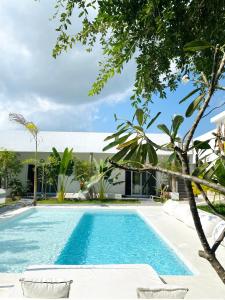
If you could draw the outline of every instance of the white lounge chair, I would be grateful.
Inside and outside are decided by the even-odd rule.
[[[71,287],[69,299],[82,299],[86,298],[97,299],[137,299],[137,289],[142,287],[147,288],[156,287],[165,287],[170,285],[164,284],[156,272],[148,265],[140,264],[138,265],[99,265],[89,266],[81,265],[77,266],[61,265],[50,265],[30,266],[24,273],[22,277],[30,278],[32,281],[36,278],[42,278],[42,280],[52,278],[63,278],[63,280],[73,280]],[[18,299],[22,297],[23,298],[22,290],[19,282],[11,295],[12,296]]]
[[[184,201],[182,202],[170,200],[168,200],[163,206],[163,211],[169,215],[176,218],[177,219],[193,229],[195,228],[192,215],[188,203]],[[223,220],[218,217],[210,213],[199,210],[199,214],[203,229],[206,235],[206,237],[212,237],[213,235],[214,230],[216,226]]]

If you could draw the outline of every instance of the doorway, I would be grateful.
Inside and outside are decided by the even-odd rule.
[[[130,195],[134,197],[135,196],[146,197],[150,195],[155,195],[156,193],[156,182],[155,173],[154,171],[150,172],[144,172],[142,173],[130,171],[126,171],[125,177],[126,181],[125,185],[126,195]]]

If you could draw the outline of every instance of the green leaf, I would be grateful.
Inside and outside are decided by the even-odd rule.
[[[201,89],[202,88],[197,88],[192,91],[186,96],[181,100],[180,100],[179,104],[183,103],[183,102],[189,98]]]
[[[205,150],[210,149],[211,149],[211,146],[209,144],[210,140],[205,141],[195,140],[193,144],[195,149]]]
[[[165,124],[160,124],[157,126],[158,128],[159,129],[163,132],[170,136],[171,136],[170,132],[168,128]]]
[[[132,139],[127,141],[127,142],[120,144],[118,147],[119,150],[123,149],[125,147],[132,145],[132,144],[137,142],[139,139],[139,137],[136,137]]]
[[[142,109],[138,108],[135,113],[137,120],[140,126],[142,126],[144,117],[144,111]]]
[[[220,185],[225,186],[225,175],[224,177],[225,171],[225,164],[223,160],[224,159],[221,159],[217,160],[217,161],[215,165],[215,169],[214,174],[215,178],[219,184],[222,184]]]
[[[213,47],[209,42],[202,40],[194,40],[196,41],[192,41],[186,44],[185,43],[184,50],[185,51],[193,51],[193,52],[202,50]]]
[[[124,158],[124,160],[128,160],[132,159],[132,158],[138,147],[138,144],[137,143],[132,147],[129,148],[131,149],[128,153]]]
[[[167,161],[169,162],[167,163],[171,163],[175,161],[176,161],[177,157],[177,155],[174,151],[169,157]]]
[[[140,132],[143,132],[143,128],[140,126],[133,126],[134,129]]]
[[[130,135],[130,133],[126,135],[121,137],[122,138],[119,138],[109,144],[103,148],[103,151],[105,151],[109,149],[118,145],[119,144],[121,144],[125,142]]]
[[[148,153],[147,148],[147,144],[142,144],[141,147],[141,163],[144,164],[147,160],[147,155]]]
[[[141,144],[139,144],[135,153],[134,157],[134,161],[140,163],[141,159]]]
[[[113,138],[117,138],[118,137],[122,134],[126,132],[129,126],[127,125],[123,127],[119,130],[119,131],[111,135],[106,137],[104,140],[105,141],[107,141]]]
[[[158,163],[158,159],[156,151],[153,146],[149,143],[147,144],[145,145],[147,145],[147,149],[149,161],[151,164],[156,165]]]
[[[114,155],[112,156],[112,160],[116,162],[120,160],[126,155],[130,148],[129,146],[127,147],[126,147],[121,150]]]
[[[153,117],[147,126],[147,129],[154,123],[161,113],[162,112],[158,112],[155,117]]]
[[[183,116],[179,115],[175,116],[172,122],[173,134],[173,138],[175,138],[180,127],[184,120]]]
[[[78,18],[79,16],[79,18],[83,16],[84,12],[83,10],[79,15]]]
[[[202,101],[205,95],[205,93],[200,95],[189,105],[189,106],[185,113],[186,117],[190,117],[199,106],[199,105]]]
[[[207,162],[205,163],[204,163],[199,166],[193,170],[192,175],[195,176],[199,176],[203,175],[209,166],[209,164],[211,163]]]

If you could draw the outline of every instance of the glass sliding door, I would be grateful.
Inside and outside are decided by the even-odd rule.
[[[131,172],[131,195],[136,196],[144,196],[155,195],[156,183],[155,178],[155,174],[147,172],[141,173],[135,172]]]
[[[142,195],[142,190],[141,177],[141,173],[135,172],[133,172],[132,175],[133,175],[132,178],[132,194],[135,195]]]
[[[142,176],[142,195],[150,195],[151,193],[150,185],[151,181],[150,183],[151,178],[151,174],[150,174],[146,172],[147,173],[143,173],[141,174]]]

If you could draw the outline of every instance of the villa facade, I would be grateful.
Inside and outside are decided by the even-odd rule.
[[[72,148],[76,157],[82,160],[96,160],[105,159],[117,152],[116,147],[104,152],[103,149],[107,144],[104,140],[110,133],[91,132],[65,132],[43,131],[39,133],[38,152],[38,159],[46,159],[52,151],[52,148],[55,147],[59,153],[62,153],[67,146],[70,150]],[[113,194],[118,194],[124,197],[148,197],[157,194],[162,184],[167,184],[169,180],[166,175],[161,175],[157,172],[141,173],[119,170],[120,175],[118,179],[121,183],[118,185],[111,186],[108,193]],[[34,158],[34,142],[29,133],[24,130],[13,131],[8,131],[0,132],[0,149],[6,149],[10,151],[14,151],[19,154],[20,160],[25,161]],[[215,124],[215,129],[195,138],[199,140],[206,140],[212,138],[218,127],[221,126],[222,130],[225,130],[225,111],[211,118],[211,122]],[[33,165],[30,163],[24,165],[18,179],[26,186],[29,183],[28,191],[32,192],[33,188]],[[168,137],[164,134],[148,134],[149,138],[158,144],[166,144],[168,141]],[[73,181],[67,189],[67,192],[72,193],[78,192],[80,189],[79,181]],[[158,149],[159,160],[166,160],[170,153]],[[177,181],[176,184],[175,191],[181,192],[182,188],[182,182]],[[47,193],[51,194],[56,192],[53,187],[48,187]],[[194,163],[194,153],[190,155],[190,162]],[[41,182],[38,183],[38,192],[41,192]],[[207,160],[213,160],[213,157],[209,156]]]
[[[70,150],[72,148],[76,157],[82,160],[90,160],[94,158],[96,160],[105,159],[118,151],[115,147],[104,153],[102,149],[108,144],[103,140],[111,133],[85,132],[65,132],[43,131],[39,133],[38,152],[38,159],[46,159],[52,151],[52,148],[55,147],[59,153],[62,153],[67,146]],[[111,194],[118,194],[127,197],[146,197],[150,195],[155,195],[162,182],[167,182],[167,178],[156,172],[145,173],[127,172],[121,170],[118,180],[122,183],[114,186],[112,185],[108,192]],[[0,149],[6,149],[10,151],[14,151],[19,154],[19,158],[24,161],[34,158],[34,142],[29,133],[24,130],[14,131],[5,131],[0,133]],[[19,178],[25,187],[29,181],[30,187],[30,192],[32,192],[33,174],[33,165],[28,163],[24,165],[19,177]],[[168,137],[163,134],[149,134],[149,136],[155,143],[164,144],[168,142]],[[79,191],[80,186],[78,181],[73,181],[66,191],[70,193]],[[169,156],[168,152],[158,150],[159,159],[165,159]],[[39,181],[38,188],[39,193],[41,190],[41,184]],[[51,187],[47,192],[51,193],[55,192]]]

